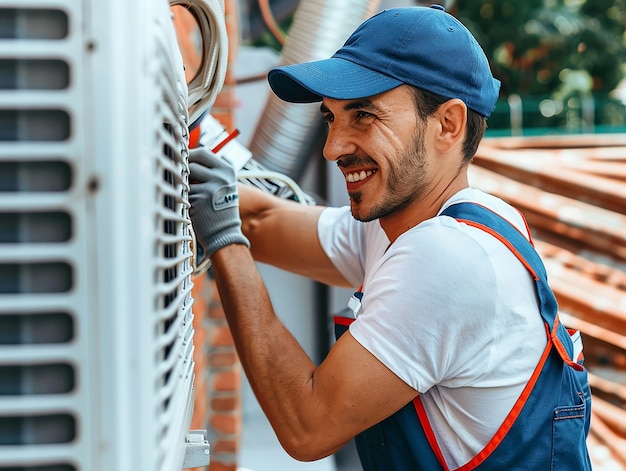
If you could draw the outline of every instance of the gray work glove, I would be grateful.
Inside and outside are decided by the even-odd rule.
[[[235,170],[227,161],[204,148],[191,149],[189,155],[190,183],[189,200],[191,204],[190,215],[196,238],[203,248],[206,256],[210,258],[216,250],[232,244],[242,244],[250,247],[249,241],[242,232]]]

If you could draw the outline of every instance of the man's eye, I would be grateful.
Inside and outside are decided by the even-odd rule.
[[[372,118],[374,115],[370,113],[365,111],[360,110],[355,113],[356,119],[359,119]]]
[[[327,124],[331,123],[334,119],[333,115],[331,114],[324,114],[322,117],[322,121]]]

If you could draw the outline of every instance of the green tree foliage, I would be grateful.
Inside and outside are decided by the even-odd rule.
[[[582,97],[592,97],[595,101],[595,122],[601,124],[625,126],[626,114],[621,103],[611,97],[612,92],[625,75],[626,51],[626,0],[458,0],[456,14],[476,36],[490,60],[495,74],[502,82],[501,97],[505,99],[514,94],[520,95],[525,102],[533,101],[537,104],[552,99],[551,113],[537,113],[538,126],[567,125],[568,118],[567,107],[581,107]]]

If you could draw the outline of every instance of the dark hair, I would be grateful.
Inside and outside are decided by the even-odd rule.
[[[476,153],[481,140],[487,127],[487,120],[480,114],[468,108],[466,130],[466,135],[463,144],[463,162],[467,164],[471,161]],[[413,92],[417,112],[420,119],[424,120],[433,114],[439,107],[450,99],[416,87],[410,86]]]

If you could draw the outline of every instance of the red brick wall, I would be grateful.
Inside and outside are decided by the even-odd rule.
[[[199,276],[193,279],[194,285],[192,292],[194,300],[193,310],[194,316],[193,324],[194,326],[194,359],[195,364],[194,371],[195,375],[194,388],[195,399],[194,404],[194,408],[191,425],[191,430],[207,429],[207,425],[209,420],[208,394],[208,362],[205,345],[207,344],[207,331],[204,320],[208,305],[206,293],[208,285],[204,276]],[[195,468],[195,471],[205,471],[206,468]]]
[[[236,471],[241,433],[241,368],[225,318],[221,303],[214,282],[205,275],[194,278],[193,305],[195,334],[194,338],[195,350],[194,354],[195,368],[195,401],[191,429],[208,429],[211,448],[211,461],[208,471]],[[203,467],[195,471],[206,471]]]

